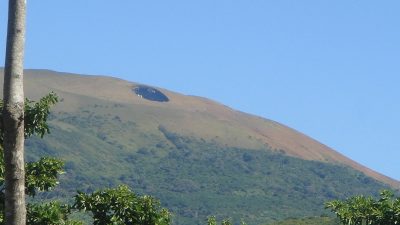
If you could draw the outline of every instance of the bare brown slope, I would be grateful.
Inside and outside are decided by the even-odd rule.
[[[64,103],[59,105],[57,110],[64,111],[73,111],[77,108],[90,104],[89,99],[97,99],[104,101],[113,102],[132,106],[130,114],[139,118],[149,132],[157,132],[158,125],[166,126],[170,130],[184,135],[197,137],[223,145],[256,149],[261,149],[266,146],[283,151],[287,154],[304,159],[343,164],[347,165],[395,188],[399,187],[399,182],[374,171],[357,163],[311,138],[297,131],[276,122],[240,112],[210,100],[203,98],[183,95],[159,88],[171,100],[166,103],[154,102],[143,99],[134,94],[132,90],[137,84],[114,78],[99,76],[85,76],[41,70],[27,70],[25,78],[25,88],[28,96],[35,98],[42,96],[50,91],[55,91],[64,99]],[[120,115],[128,117],[131,115]]]

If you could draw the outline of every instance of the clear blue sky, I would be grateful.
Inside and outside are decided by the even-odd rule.
[[[394,178],[400,179],[400,29],[400,0],[336,0],[332,1],[316,0],[203,0],[199,1],[177,0],[160,0],[144,1],[122,0],[115,1],[97,0],[28,0],[28,28],[25,67],[38,68],[77,73],[110,75],[129,80],[162,87],[186,94],[208,97],[237,109],[278,121],[305,133],[351,158],[369,167]],[[4,59],[7,1],[0,1],[0,58]]]

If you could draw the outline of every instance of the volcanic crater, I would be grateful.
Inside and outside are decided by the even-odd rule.
[[[164,94],[160,91],[155,88],[147,86],[141,85],[140,85],[133,88],[133,92],[138,96],[147,100],[161,102],[168,102],[169,100],[169,98]]]

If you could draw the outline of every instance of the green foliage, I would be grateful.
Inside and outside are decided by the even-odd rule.
[[[52,158],[45,157],[36,162],[30,162],[26,164],[26,182],[25,187],[26,185],[26,191],[29,196],[35,196],[37,191],[48,191],[50,190],[59,184],[58,179],[58,175],[64,173],[63,169],[64,163],[60,160]]]
[[[42,139],[44,135],[50,133],[49,127],[48,126],[47,121],[50,111],[50,107],[58,102],[58,96],[53,92],[49,93],[49,94],[42,98],[37,102],[27,99],[25,101],[25,117],[24,121],[25,129],[25,137],[28,138],[33,135],[39,135]]]
[[[391,191],[385,190],[380,193],[380,198],[377,200],[371,197],[366,197],[361,195],[350,197],[343,201],[339,200],[330,201],[326,203],[326,207],[336,214],[340,220],[342,224],[349,225],[383,225],[400,224],[400,197],[394,197],[394,195]]]
[[[26,172],[25,181],[26,194],[33,197],[36,195],[37,191],[48,191],[58,185],[58,176],[64,172],[63,167],[64,163],[60,160],[53,158],[45,157],[36,162],[29,162],[25,164],[25,168]],[[4,161],[1,157],[0,164],[0,187],[2,188],[0,192],[0,198],[2,199],[4,196],[3,187],[4,189]],[[0,148],[0,155],[3,155],[1,146]]]
[[[35,196],[37,191],[47,191],[56,186],[59,174],[63,173],[63,162],[57,159],[45,157],[36,162],[30,162],[25,164],[26,172],[25,183],[26,189],[26,193],[31,196]],[[33,135],[38,135],[41,137],[50,132],[47,123],[47,119],[50,111],[50,107],[58,101],[57,95],[55,93],[51,93],[36,102],[27,99],[25,102],[25,138],[29,137]],[[4,160],[2,147],[0,149],[0,186],[4,188]],[[1,126],[0,128],[0,134],[2,134],[0,138],[2,146],[2,140],[4,132]],[[0,112],[2,112],[3,103],[0,101]],[[3,189],[1,189],[0,196],[3,197]],[[2,121],[2,116],[0,113],[0,121]]]
[[[217,222],[215,216],[211,216],[209,217],[208,217],[207,221],[207,225],[217,225]]]
[[[159,202],[150,196],[138,196],[126,186],[120,186],[114,189],[108,189],[96,191],[91,194],[87,194],[80,192],[75,197],[75,203],[74,207],[78,209],[91,212],[93,215],[94,225],[107,225],[111,224],[120,225],[166,225],[170,224],[170,214],[166,209],[162,209]]]
[[[293,219],[287,219],[283,221],[272,223],[268,225],[339,225],[339,221],[337,219],[325,216],[321,216],[319,217],[312,217],[297,219],[291,218]]]
[[[58,175],[63,173],[63,162],[57,159],[51,158],[41,158],[38,162],[34,162],[26,163],[25,167],[26,171],[25,181],[26,195],[34,197],[38,191],[48,191],[52,188],[58,185]],[[0,160],[0,183],[1,187],[0,196],[0,213],[1,215],[0,220],[0,224],[4,224],[2,218],[4,211],[4,200],[5,196],[4,189],[4,160]],[[28,214],[28,221],[33,220],[38,218],[31,218],[32,214]],[[29,213],[30,207],[34,205],[32,205],[28,204],[27,208]],[[0,155],[3,155],[1,150]]]
[[[207,218],[207,225],[217,225],[217,221],[215,216],[211,216]],[[230,219],[224,219],[221,221],[221,225],[232,225],[232,223]],[[241,225],[246,225],[246,223],[242,221],[241,220]]]
[[[83,222],[77,221],[69,220],[67,216],[71,214],[71,207],[68,205],[64,205],[58,202],[52,202],[41,204],[28,204],[27,211],[27,224],[32,225],[83,225]]]
[[[58,96],[53,92],[52,92],[42,98],[37,102],[25,98],[24,124],[25,134],[25,138],[29,138],[33,135],[37,135],[42,137],[46,134],[51,133],[48,126],[47,121],[50,111],[51,106],[52,106],[58,102]],[[2,116],[3,102],[4,101],[0,100],[0,110],[1,108],[0,115],[0,143],[3,143],[3,139],[4,133],[2,122],[3,114]]]
[[[133,187],[137,194],[149,194],[159,199],[174,215],[174,225],[204,224],[208,215],[214,215],[218,218],[230,218],[234,221],[244,220],[250,224],[259,224],[280,221],[290,217],[298,218],[318,216],[329,212],[322,207],[324,202],[334,199],[342,199],[359,194],[370,195],[388,187],[348,167],[315,161],[308,161],[278,153],[273,149],[245,149],[222,146],[212,141],[207,141],[177,134],[164,127],[155,127],[156,132],[143,128],[138,121],[127,120],[124,116],[117,117],[116,111],[121,110],[131,112],[130,108],[120,107],[116,108],[111,105],[105,105],[94,108],[86,107],[78,112],[60,113],[54,114],[49,121],[52,133],[43,140],[36,138],[28,140],[28,157],[33,160],[42,155],[56,155],[66,160],[66,175],[62,177],[60,187],[51,195],[66,196],[74,196],[76,188],[89,193],[99,187],[114,187],[123,183]]]
[[[63,162],[54,158],[45,157],[36,162],[28,162],[25,166],[26,173],[25,178],[26,195],[34,197],[38,191],[48,191],[58,185],[58,175],[63,173]],[[37,135],[41,137],[50,132],[47,123],[48,116],[50,111],[50,107],[55,104],[58,100],[57,96],[53,93],[51,93],[36,102],[26,99],[25,104],[25,139],[33,135]],[[58,224],[65,225],[78,225],[81,223],[67,220],[71,210],[66,206],[63,206],[56,202],[51,202],[46,204],[27,204],[27,223],[30,225],[54,225]],[[4,165],[3,150],[1,146],[0,149],[0,224],[4,224]],[[0,144],[2,144],[4,132],[1,125],[0,128]],[[0,105],[0,111],[2,112],[3,103],[1,100]],[[0,121],[2,121],[2,114],[0,114]]]
[[[232,224],[229,219],[224,219],[223,221],[222,219],[221,225],[232,225]]]

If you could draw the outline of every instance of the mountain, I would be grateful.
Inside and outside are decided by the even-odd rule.
[[[51,91],[57,92],[61,100],[54,109],[49,122],[52,133],[43,139],[33,138],[26,142],[27,160],[34,160],[41,156],[50,155],[59,157],[66,161],[67,174],[62,178],[60,188],[46,197],[71,196],[76,189],[88,191],[125,182],[138,192],[155,195],[175,213],[174,224],[202,224],[207,215],[228,216],[238,219],[242,218],[252,224],[276,221],[291,217],[319,216],[324,213],[323,202],[331,199],[342,198],[357,194],[377,194],[381,188],[398,188],[399,182],[376,172],[349,159],[334,150],[299,132],[274,121],[240,112],[206,98],[183,95],[167,90],[104,76],[90,76],[62,73],[45,70],[27,70],[25,74],[25,95],[31,99],[38,99]]]

